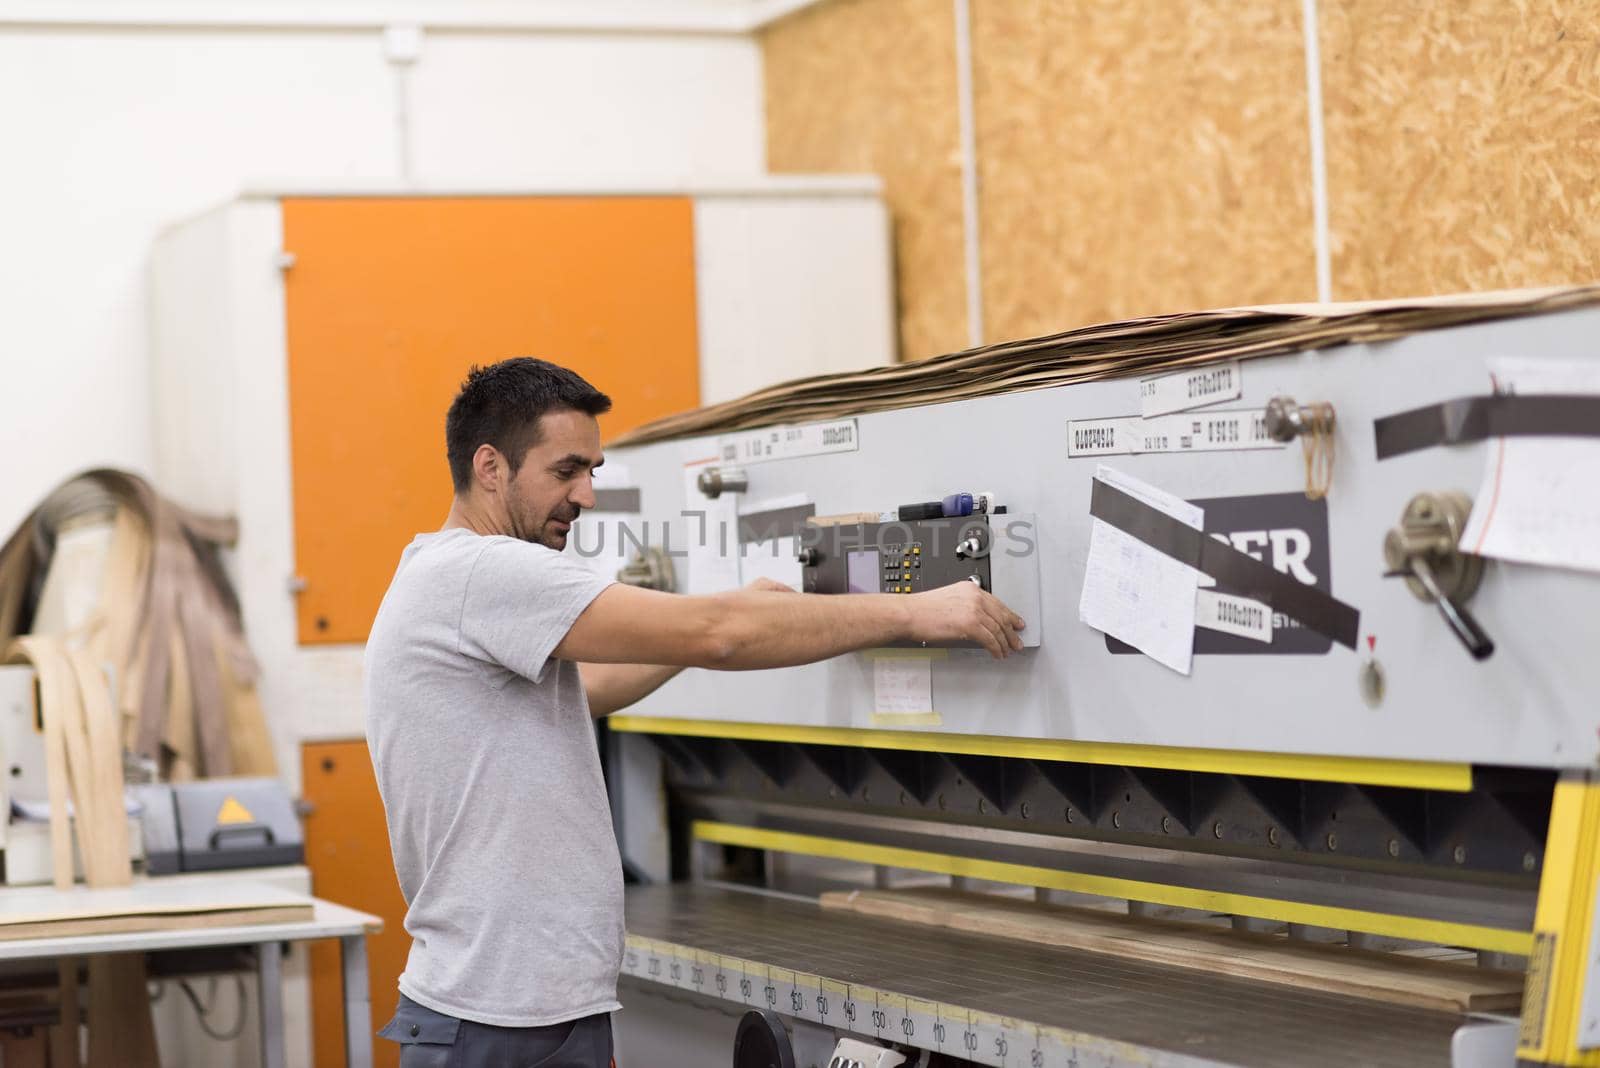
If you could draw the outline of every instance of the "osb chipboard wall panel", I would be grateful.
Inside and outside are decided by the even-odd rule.
[[[1289,0],[975,0],[972,9],[986,341],[1014,339],[1130,316],[1246,303],[1315,300],[1315,266],[1301,2]]]
[[[1363,299],[1600,280],[1600,3],[1595,0],[1471,0],[1437,3],[1426,0],[1322,0],[1320,19],[1330,196],[1334,299]]]
[[[872,172],[882,176],[894,229],[901,358],[917,359],[966,347],[965,287],[953,13],[949,0],[830,0],[773,24],[761,34],[765,71],[768,170],[775,172]]]

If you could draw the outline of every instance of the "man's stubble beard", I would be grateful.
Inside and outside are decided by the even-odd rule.
[[[574,510],[569,518],[559,510],[545,517],[542,521],[534,522],[529,514],[530,510],[516,492],[512,490],[508,502],[513,528],[513,535],[524,542],[539,544],[558,552],[563,550],[570,532],[570,524],[575,523],[579,513]],[[555,520],[569,523],[569,532],[558,534],[551,530],[551,523]]]

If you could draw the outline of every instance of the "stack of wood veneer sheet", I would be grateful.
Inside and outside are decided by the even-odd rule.
[[[238,602],[219,562],[219,550],[237,540],[235,521],[196,515],[163,498],[144,480],[122,471],[95,470],[68,480],[23,522],[0,550],[0,651],[20,635],[58,638],[116,678],[116,706],[123,745],[129,752],[155,762],[162,781],[231,775],[275,775],[277,766],[255,688],[257,665],[243,637]]]
[[[1156,920],[1081,907],[1048,905],[991,894],[963,892],[942,888],[827,892],[820,897],[822,906],[896,921],[938,927],[1257,981],[1297,989],[1308,989],[1439,1012],[1516,1012],[1521,1002],[1525,975],[1520,971],[1478,967],[1468,956],[1458,960],[1434,959],[1291,940],[1281,934],[1241,932],[1194,922]]]
[[[219,564],[218,551],[237,537],[234,521],[197,516],[167,501],[136,475],[101,469],[70,479],[48,497],[0,549],[0,660],[32,666],[37,672],[48,791],[53,889],[0,891],[0,941],[311,918],[310,900],[267,889],[209,884],[133,884],[124,789],[125,753],[139,757],[165,781],[231,774],[276,774],[271,745],[254,687],[256,665],[244,641],[237,602]],[[88,1063],[139,1067],[159,1065],[141,953],[91,955],[88,959]],[[60,958],[53,1006],[60,1022],[49,1030],[51,1064],[79,1064],[79,959]],[[74,887],[79,865],[87,887]]]
[[[1600,284],[1373,302],[1260,306],[1154,316],[1080,328],[1039,338],[991,345],[916,362],[785,382],[727,402],[656,420],[609,443],[624,446],[766,426],[801,423],[914,406],[1119,377],[1153,374],[1190,366],[1358,343],[1378,342],[1428,330],[1600,303]]]

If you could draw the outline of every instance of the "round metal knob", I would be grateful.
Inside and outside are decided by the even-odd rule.
[[[1385,563],[1391,572],[1405,575],[1408,588],[1419,600],[1430,602],[1435,599],[1419,578],[1408,574],[1413,557],[1425,560],[1445,596],[1460,602],[1468,600],[1477,589],[1483,573],[1483,558],[1459,551],[1458,545],[1472,508],[1471,498],[1457,490],[1417,494],[1407,503],[1399,524],[1388,532],[1384,541]]]
[[[697,488],[708,498],[715,499],[725,492],[742,492],[748,489],[748,477],[743,469],[733,467],[727,468],[712,467],[700,472],[696,481]]]
[[[653,546],[638,551],[626,566],[620,568],[616,575],[618,581],[628,585],[667,592],[675,592],[675,572],[669,555],[661,547]]]
[[[1294,440],[1305,430],[1306,422],[1301,409],[1291,397],[1277,396],[1270,399],[1265,409],[1264,415],[1266,432],[1274,441],[1289,442]]]

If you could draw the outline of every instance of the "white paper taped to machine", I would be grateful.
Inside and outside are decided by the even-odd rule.
[[[877,656],[872,659],[874,682],[874,716],[894,716],[925,715],[934,712],[932,696],[932,660],[925,656]]]
[[[1517,562],[1600,571],[1600,439],[1571,437],[1503,437],[1489,440],[1485,474],[1458,546],[1465,552]],[[1495,392],[1523,394],[1600,394],[1600,361],[1576,361],[1507,357],[1489,361],[1489,368]]]
[[[1190,673],[1196,616],[1196,601],[1200,572],[1096,517],[1093,521],[1079,613],[1081,621],[1139,649],[1167,667],[1186,675]],[[1094,477],[1196,529],[1203,529],[1204,513],[1202,508],[1103,464]]]

